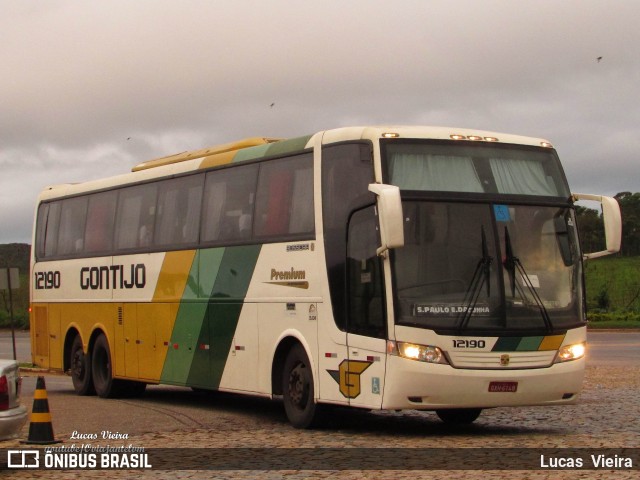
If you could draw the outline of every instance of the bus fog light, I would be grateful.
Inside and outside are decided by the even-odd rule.
[[[586,342],[579,343],[565,346],[560,349],[556,358],[556,363],[574,360],[584,357],[586,350]]]
[[[430,363],[448,364],[442,351],[438,347],[432,346],[428,346],[404,342],[397,342],[398,355],[405,358]]]

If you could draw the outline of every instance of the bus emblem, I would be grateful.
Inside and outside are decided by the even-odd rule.
[[[510,356],[507,354],[502,354],[500,358],[500,365],[503,366],[508,366],[510,362]]]
[[[347,398],[353,399],[359,396],[361,392],[361,374],[373,363],[366,361],[348,360],[344,359],[339,366],[339,370],[326,370],[338,384],[340,392]]]

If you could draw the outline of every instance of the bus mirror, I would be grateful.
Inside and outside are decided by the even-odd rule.
[[[380,226],[381,246],[377,250],[378,255],[382,255],[387,249],[398,248],[404,246],[404,236],[403,213],[400,194],[400,190],[397,186],[382,184],[370,184],[368,189],[378,196],[378,214]]]
[[[584,259],[592,259],[616,253],[620,250],[622,233],[622,227],[620,207],[616,199],[611,197],[588,194],[576,194],[572,194],[574,201],[583,200],[587,200],[599,202],[602,206],[602,213],[604,224],[604,228],[606,244],[606,250],[598,252],[583,254]]]

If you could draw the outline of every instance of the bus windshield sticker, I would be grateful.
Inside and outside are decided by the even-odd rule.
[[[540,283],[538,275],[530,274],[529,276],[528,274],[528,279],[531,285],[535,288],[540,288]],[[522,285],[526,287],[527,285],[527,279],[525,279],[521,274],[520,278]]]
[[[507,222],[511,221],[511,219],[509,209],[506,205],[494,205],[494,211],[495,217],[497,222]]]

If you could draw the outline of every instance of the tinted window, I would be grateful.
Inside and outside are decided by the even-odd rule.
[[[203,183],[203,174],[164,181],[158,184],[158,198],[154,242],[156,246],[179,245],[189,244],[197,242],[198,234]]]
[[[352,144],[341,144],[324,147],[322,151],[322,186],[325,257],[328,272],[334,319],[340,329],[345,330],[347,305],[346,293],[347,287],[346,281],[347,273],[345,255],[347,251],[347,228],[351,214],[362,207],[375,204],[375,195],[368,191],[368,185],[374,181],[371,146],[362,142]]]
[[[257,190],[256,215],[254,222],[256,237],[273,237],[312,233],[314,229],[313,198],[313,184],[312,153],[268,162],[261,165]]]
[[[348,233],[347,266],[349,295],[348,299],[349,311],[347,326],[348,332],[363,335],[381,338],[386,338],[386,322],[384,301],[383,274],[381,260],[375,251],[380,243],[377,227],[378,223],[373,206],[353,213],[350,219]]]
[[[231,242],[251,239],[252,234],[253,212],[256,182],[258,168],[257,164],[243,167],[219,170],[208,173],[205,187],[201,241],[206,242]]]
[[[40,204],[38,208],[36,227],[36,242],[35,251],[37,257],[41,257],[45,256],[46,241],[47,221],[48,214],[49,212],[50,204]]]
[[[84,235],[87,206],[87,197],[81,197],[73,198],[62,201],[60,217],[57,253],[59,255],[72,255],[82,251],[84,247]]]
[[[126,188],[120,191],[116,224],[116,234],[115,249],[122,250],[148,247],[152,243],[155,217],[157,184],[147,184]]]
[[[113,243],[113,231],[117,199],[117,191],[97,193],[89,196],[85,234],[84,251],[88,253],[106,252],[112,249]]]
[[[47,219],[46,235],[44,248],[45,256],[54,256],[57,252],[58,236],[61,205],[62,202],[53,202],[49,204]]]

